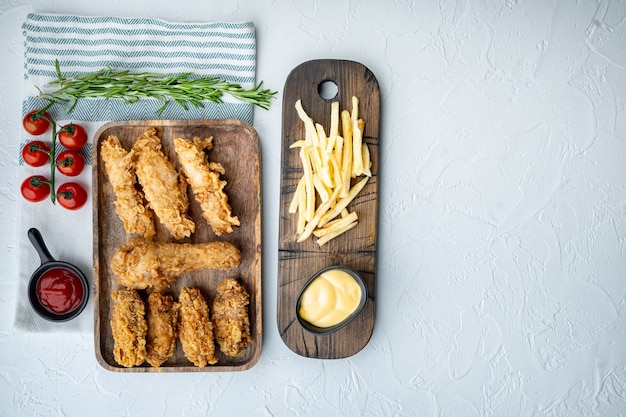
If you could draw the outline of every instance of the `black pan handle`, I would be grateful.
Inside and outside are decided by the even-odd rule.
[[[45,244],[41,234],[39,230],[35,228],[28,229],[28,236],[30,241],[36,250],[41,260],[42,265],[46,263],[55,261],[55,260],[50,253]]]

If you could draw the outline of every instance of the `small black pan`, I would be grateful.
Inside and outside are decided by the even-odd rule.
[[[46,246],[39,230],[35,228],[28,229],[28,237],[36,250],[41,260],[41,265],[32,275],[29,284],[28,294],[30,303],[37,314],[43,318],[52,321],[59,322],[71,320],[80,314],[86,306],[89,295],[89,288],[86,277],[79,269],[70,263],[58,261],[53,258]],[[53,269],[64,269],[76,275],[79,279],[83,287],[83,297],[78,306],[69,312],[59,314],[51,311],[42,305],[37,293],[37,285],[40,279],[44,274]]]

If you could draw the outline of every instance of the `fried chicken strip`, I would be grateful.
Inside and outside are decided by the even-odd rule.
[[[116,196],[115,207],[118,215],[122,221],[125,229],[128,233],[141,235],[146,238],[150,238],[155,235],[154,214],[150,208],[146,207],[143,194],[135,187],[136,183],[135,168],[132,160],[133,156],[131,152],[127,152],[120,144],[118,137],[111,135],[101,142],[101,155],[107,175]]]
[[[134,238],[116,251],[113,256],[110,265],[113,271],[117,276],[118,283],[129,288],[142,289],[153,287],[155,291],[160,292],[164,291],[181,275],[203,269],[210,269],[225,270],[238,266],[241,260],[241,251],[232,244],[227,242],[208,242],[195,244],[189,243],[169,243],[155,242],[140,238]]]
[[[217,286],[217,293],[212,304],[212,314],[211,318],[213,323],[215,336],[221,351],[228,356],[236,356],[242,353],[251,341],[250,332],[250,326],[248,313],[249,295],[244,287],[234,278],[226,278]]]
[[[174,147],[183,171],[196,199],[202,208],[203,216],[209,224],[216,235],[220,236],[225,233],[232,233],[235,227],[241,225],[238,217],[232,215],[232,209],[228,202],[228,197],[223,189],[227,185],[226,181],[220,180],[220,175],[225,174],[225,168],[218,162],[209,162],[204,150],[212,149],[212,137],[202,140],[196,136],[193,141],[181,138],[174,138]]]
[[[146,304],[146,319],[148,328],[147,333],[146,360],[151,366],[158,367],[168,359],[174,352],[176,344],[177,332],[178,312],[179,304],[174,301],[171,295],[154,292],[148,296]]]
[[[144,302],[135,290],[119,290],[112,293],[111,296],[113,303],[110,322],[114,343],[113,353],[115,361],[119,364],[125,367],[131,367],[140,365],[144,362],[146,355],[146,340],[147,326],[145,318],[145,311]]]
[[[215,347],[213,339],[213,327],[209,317],[209,310],[207,302],[198,288],[182,287],[179,297],[180,309],[179,332],[179,336],[184,353],[187,359],[199,367],[217,363],[218,359],[215,353]]]
[[[178,174],[164,153],[160,139],[156,135],[156,129],[150,128],[141,137],[137,139],[132,149],[134,156],[137,178],[143,189],[146,198],[160,221],[176,239],[188,238],[195,230],[195,223],[187,213],[189,203],[188,201],[186,183]]]

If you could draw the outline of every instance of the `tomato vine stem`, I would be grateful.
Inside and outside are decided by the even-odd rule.
[[[56,127],[56,121],[51,117],[47,117],[44,113],[45,110],[50,107],[50,104],[41,110],[36,113],[38,116],[46,120],[50,123],[52,132],[52,137],[50,149],[49,153],[50,157],[50,176],[49,181],[51,190],[50,191],[50,197],[53,204],[57,203],[56,202],[55,179],[56,166],[55,159],[55,154],[56,140],[58,133]]]

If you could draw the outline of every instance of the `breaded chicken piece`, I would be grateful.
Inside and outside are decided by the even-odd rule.
[[[148,296],[146,304],[146,319],[148,328],[147,333],[147,349],[146,360],[151,366],[158,367],[170,357],[174,352],[176,344],[177,334],[178,310],[179,304],[174,301],[171,295],[154,292]]]
[[[174,147],[183,171],[196,199],[202,208],[203,216],[209,224],[216,235],[220,236],[224,233],[230,233],[234,231],[234,227],[239,226],[240,222],[237,216],[233,216],[231,207],[228,202],[228,197],[223,189],[228,182],[220,180],[220,175],[225,174],[225,170],[220,163],[208,161],[205,149],[212,149],[212,137],[202,140],[196,136],[193,140],[174,138]]]
[[[160,221],[176,239],[188,238],[195,230],[195,223],[187,213],[188,209],[187,185],[184,179],[180,177],[164,153],[160,139],[156,135],[156,129],[150,128],[133,144],[134,160],[138,180],[142,187],[145,197]]]
[[[180,308],[179,329],[179,336],[184,353],[187,359],[199,367],[217,363],[218,359],[215,353],[215,347],[213,337],[213,327],[209,317],[209,310],[207,302],[198,288],[182,287],[179,297]]]
[[[212,314],[211,318],[213,323],[215,336],[221,351],[228,356],[236,356],[244,352],[251,340],[250,333],[250,325],[248,313],[249,295],[245,288],[234,278],[226,278],[217,286],[217,294],[212,303]]]
[[[118,215],[122,221],[125,229],[128,233],[140,235],[149,239],[155,235],[154,214],[152,210],[146,206],[143,193],[136,188],[136,181],[135,168],[132,161],[133,155],[121,146],[118,137],[110,135],[102,142],[100,152],[109,181],[116,196],[115,207]]]
[[[225,270],[238,266],[241,260],[241,251],[232,244],[227,242],[183,243],[169,243],[155,242],[141,238],[134,238],[116,251],[113,256],[110,265],[112,270],[117,276],[118,283],[129,288],[140,289],[151,287],[158,292],[164,291],[181,275],[203,269],[210,269]]]
[[[143,301],[136,290],[119,290],[112,293],[111,296],[113,303],[110,322],[114,343],[113,353],[115,361],[119,364],[125,367],[131,367],[140,365],[144,362],[146,355],[146,342],[147,326],[145,318],[145,309]]]

